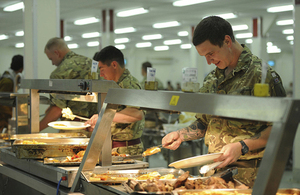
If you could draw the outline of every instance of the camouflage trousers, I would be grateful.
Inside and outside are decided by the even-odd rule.
[[[112,152],[116,152],[120,154],[138,155],[139,155],[143,153],[143,143],[139,143],[139,144],[129,146],[121,147],[117,147],[112,149]],[[142,158],[140,159],[136,159],[139,160],[143,160]]]

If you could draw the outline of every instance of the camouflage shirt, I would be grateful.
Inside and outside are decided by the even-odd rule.
[[[236,95],[254,95],[254,84],[261,82],[262,61],[257,56],[253,55],[249,49],[244,45],[242,45],[244,48],[240,56],[236,67],[229,75],[225,76],[225,69],[223,70],[217,68],[208,74],[204,80],[204,83],[200,90],[201,93],[212,93]],[[220,152],[223,146],[227,144],[237,142],[251,137],[273,124],[266,122],[262,122],[239,119],[230,119],[216,116],[201,114],[197,114],[196,117],[206,128],[205,140],[205,144],[208,145],[208,153]],[[269,92],[270,96],[285,96],[285,93],[280,76],[269,66],[267,72],[266,81],[269,85]],[[258,149],[260,150],[250,151],[245,155],[240,157],[240,159],[245,159],[262,158],[265,149]]]
[[[75,53],[73,51],[69,51],[65,56],[60,65],[51,73],[50,78],[51,79],[92,79],[91,71],[92,59],[89,58]],[[97,110],[97,105],[94,103],[81,102],[57,99],[55,98],[55,94],[51,94],[51,101],[57,106],[61,108],[64,108],[68,107],[72,110],[73,114],[86,117],[90,117],[94,114],[98,113]]]
[[[122,141],[136,139],[141,137],[143,132],[145,121],[144,119],[133,123],[112,123],[111,129],[112,139],[113,140],[118,141]],[[141,87],[139,81],[134,77],[130,74],[129,70],[126,69],[119,79],[117,83],[121,88],[130,89],[141,89]],[[117,112],[122,110],[129,106],[126,106],[122,105],[118,107]]]

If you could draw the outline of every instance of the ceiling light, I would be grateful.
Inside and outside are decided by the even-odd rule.
[[[290,45],[294,45],[294,41],[290,41],[290,43],[289,41]]]
[[[245,43],[249,44],[253,43],[253,40],[251,39],[247,39],[246,38]]]
[[[271,42],[267,42],[266,46],[267,44],[267,47],[273,46],[273,43]]]
[[[241,34],[236,34],[236,38],[252,38],[253,34],[251,33],[239,33]]]
[[[151,47],[152,45],[152,43],[150,42],[140,42],[142,43],[137,43],[136,46],[138,48]]]
[[[281,6],[271,7],[267,9],[267,12],[275,13],[277,12],[292,11],[294,7],[293,5],[284,5],[286,6]]]
[[[267,53],[280,53],[281,51],[281,49],[274,45],[275,46],[271,46],[267,47]]]
[[[221,14],[217,15],[215,15],[224,19],[230,19],[235,18],[238,16],[233,13],[224,13],[226,14]],[[212,16],[210,15],[208,16],[203,17],[203,19],[207,17]]]
[[[293,19],[288,19],[290,20],[281,20],[276,22],[276,24],[280,26],[283,25],[292,25],[294,23]]]
[[[188,31],[181,31],[176,34],[179,36],[188,36],[189,32],[188,34]]]
[[[248,25],[234,25],[236,26],[232,26],[233,31],[246,30],[248,29]]]
[[[24,47],[24,43],[18,43],[14,45],[16,46],[14,47],[19,48],[23,48]]]
[[[72,39],[73,38],[69,36],[65,36],[64,39],[64,41],[71,41]]]
[[[115,45],[115,47],[121,50],[121,49],[125,49],[127,47],[123,44],[118,44],[120,45]]]
[[[287,30],[283,30],[282,33],[285,34],[293,34],[294,32],[294,30],[292,29],[285,29]]]
[[[115,29],[114,32],[116,34],[120,34],[134,32],[136,31],[136,29],[132,27],[129,27],[125,28]]]
[[[154,47],[154,50],[157,51],[162,51],[169,50],[169,47],[167,46],[158,46]]]
[[[91,41],[93,42],[88,42],[87,45],[88,47],[92,47],[99,46],[99,41]]]
[[[191,5],[196,4],[208,2],[213,1],[215,0],[179,0],[174,2],[173,1],[173,6],[175,6],[179,7]]]
[[[70,49],[74,49],[79,47],[78,44],[74,43],[76,44],[68,44],[68,48]]]
[[[142,8],[138,8],[129,10],[123,11],[121,11],[116,14],[118,17],[125,17],[137,15],[147,13],[149,12],[149,10]]]
[[[150,40],[161,39],[162,37],[162,35],[160,34],[153,34],[151,35],[145,35],[141,38],[144,40]]]
[[[286,39],[290,41],[293,40],[294,40],[294,36],[287,36]]]
[[[119,39],[115,39],[114,42],[114,43],[118,44],[121,43],[125,43],[129,42],[129,39],[127,38],[117,38]]]
[[[165,28],[178,26],[181,24],[177,21],[172,21],[168,22],[158,23],[153,24],[153,28]]]
[[[165,45],[172,45],[176,44],[180,44],[183,42],[179,39],[175,39],[173,40],[167,40],[163,42]]]
[[[15,33],[15,36],[24,36],[24,31],[19,31]]]
[[[8,6],[4,7],[3,11],[12,12],[17,10],[25,8],[24,7],[24,6],[23,2],[21,2]]]
[[[3,40],[8,39],[8,36],[3,34],[1,35],[0,36],[0,40]]]
[[[98,32],[92,32],[90,33],[86,33],[82,34],[82,38],[90,38],[99,37],[102,35]]]
[[[94,17],[90,17],[90,18],[81,19],[74,21],[74,24],[77,25],[84,25],[94,23],[101,21],[100,20]]]
[[[183,44],[179,47],[182,49],[189,49],[193,46],[190,44]]]

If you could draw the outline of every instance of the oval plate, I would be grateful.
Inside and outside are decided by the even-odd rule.
[[[84,126],[84,122],[74,121],[56,121],[48,123],[48,126],[52,127],[56,129],[69,130],[77,130],[84,129],[90,126],[89,124],[85,125]]]

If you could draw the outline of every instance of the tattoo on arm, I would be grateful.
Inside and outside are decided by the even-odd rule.
[[[189,126],[184,128],[179,131],[180,134],[183,135],[184,141],[186,141],[198,139],[204,137],[206,131],[206,127],[201,123],[197,121],[195,121]]]

